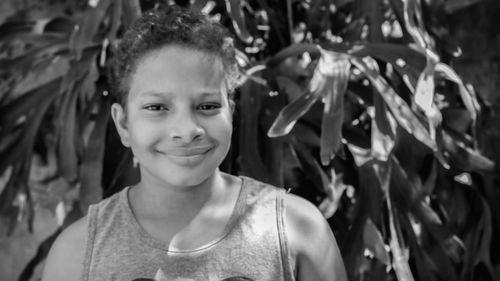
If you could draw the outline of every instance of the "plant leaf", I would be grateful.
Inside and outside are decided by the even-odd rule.
[[[53,59],[57,53],[62,52],[66,50],[68,45],[64,39],[62,40],[55,40],[41,46],[32,49],[18,56],[11,59],[6,59],[0,60],[0,75],[8,71],[8,75],[15,75],[24,76],[30,71],[32,71],[35,66],[52,63]]]
[[[103,20],[112,2],[111,0],[100,0],[96,7],[88,7],[88,10],[86,11],[82,20],[79,24],[75,26],[75,30],[70,39],[70,44],[69,42],[70,49],[74,55],[76,60],[80,60],[83,50],[88,46],[94,42],[94,38],[97,33],[99,26]]]
[[[445,64],[441,63],[437,63],[435,71],[441,75],[445,78],[457,84],[459,88],[459,92],[463,102],[466,108],[469,112],[474,123],[475,123],[480,112],[480,106],[478,102],[474,92],[467,89],[462,80],[458,75],[452,68]]]
[[[329,53],[323,53],[310,81],[308,88],[302,96],[293,101],[284,108],[281,111],[268,132],[268,137],[276,137],[285,135],[289,133],[299,118],[303,116],[313,105],[316,101],[325,96],[327,92],[333,87],[331,78],[334,71],[331,58],[327,57]]]
[[[320,46],[325,49],[348,54],[360,58],[368,56],[390,63],[396,66],[402,65],[401,67],[405,69],[408,65],[420,71],[426,66],[426,59],[424,55],[414,48],[408,45],[404,45],[391,43],[357,43],[349,45],[345,43],[324,43]]]
[[[58,118],[58,125],[59,129],[57,143],[57,156],[59,172],[62,177],[72,184],[78,180],[78,160],[75,143],[78,129],[76,128],[77,124],[76,107],[77,96],[76,92],[70,90],[64,93],[65,95],[62,103],[61,112]],[[72,86],[71,89],[75,89]]]
[[[427,65],[420,75],[416,86],[414,98],[415,102],[424,112],[427,118],[429,125],[429,131],[432,139],[436,141],[436,129],[440,125],[442,121],[442,117],[441,113],[434,102],[434,91],[435,93],[434,77],[435,67],[439,59],[436,54],[426,48]]]
[[[442,130],[442,134],[443,142],[445,150],[449,153],[449,160],[451,165],[456,169],[467,172],[476,171],[481,171],[485,172],[494,170],[496,165],[493,161],[482,155],[480,151],[476,150],[465,145],[465,143],[459,140],[453,138],[446,130]]]
[[[402,243],[402,239],[400,234],[398,232],[399,227],[400,229],[399,223],[394,214],[395,212],[389,202],[388,210],[389,214],[390,234],[389,243],[392,254],[392,265],[397,277],[398,281],[415,281],[409,265],[409,252],[408,248],[404,247]],[[391,199],[387,199],[388,203]]]
[[[372,119],[371,132],[371,154],[373,158],[382,161],[387,161],[392,152],[395,145],[396,127],[397,126],[396,121],[387,109],[380,95],[375,95],[374,98],[375,115]]]
[[[287,94],[288,100],[293,101],[300,97],[303,93],[303,90],[295,81],[288,77],[283,75],[280,75],[275,78],[278,85],[278,90]]]
[[[347,57],[331,51],[322,51],[325,59],[325,67],[327,67],[324,73],[327,75],[325,89],[325,104],[322,122],[321,137],[320,156],[322,164],[326,166],[341,147],[342,141],[342,126],[344,119],[344,95],[346,91],[350,70],[350,63]]]
[[[289,141],[291,150],[293,155],[296,159],[303,171],[308,171],[308,175],[307,173],[306,176],[310,181],[314,183],[314,187],[318,189],[321,192],[325,192],[324,187],[325,189],[324,183],[328,182],[327,178],[325,174],[322,175],[322,171],[324,173],[321,167],[317,162],[311,152],[311,149],[307,147],[299,140],[295,130],[293,130],[291,134],[287,138]]]
[[[425,112],[431,111],[434,100],[434,73],[435,67],[438,62],[438,57],[434,54],[429,54],[427,57],[427,62],[426,66],[419,77],[416,88],[415,93],[415,103]]]
[[[425,30],[423,21],[422,16],[422,12],[419,0],[403,0],[404,17],[405,27],[417,45],[419,50],[425,53],[425,50],[430,48],[434,43],[432,39]]]
[[[437,146],[435,141],[431,137],[426,129],[420,122],[408,105],[389,85],[385,79],[380,75],[376,66],[376,62],[370,58],[359,59],[352,57],[351,61],[356,67],[365,73],[375,88],[382,97],[394,116],[399,125],[421,142],[430,148],[434,151],[437,151]]]
[[[123,6],[122,22],[125,29],[128,29],[132,24],[134,22],[141,16],[142,10],[141,12],[140,1],[138,0],[127,0],[123,1],[124,0],[121,1]]]
[[[303,116],[321,96],[322,92],[318,91],[312,92],[307,90],[304,94],[281,110],[278,116],[268,132],[268,137],[277,137],[285,135],[289,133],[299,118]],[[323,77],[321,78],[317,78],[314,81],[315,84],[321,83],[325,83],[325,78]],[[317,79],[322,79],[323,81],[317,83]],[[313,83],[313,80],[310,81]]]
[[[122,5],[123,0],[114,0],[113,2],[113,6],[111,16],[111,24],[110,28],[108,32],[107,39],[111,42],[112,42],[116,39],[118,30],[121,24],[121,20],[123,13],[123,3]],[[130,0],[125,0],[128,1]]]
[[[80,183],[81,181],[80,194],[80,207],[83,213],[87,213],[88,206],[97,202],[102,198],[102,174],[104,150],[105,146],[103,144],[105,141],[106,131],[110,114],[110,105],[107,97],[103,97],[99,102],[100,107],[98,115],[95,121],[95,124],[85,151],[81,166]]]
[[[318,207],[321,212],[326,219],[329,219],[335,214],[339,207],[341,198],[347,188],[342,179],[344,175],[335,173],[334,168],[330,168],[331,180],[329,180],[325,173],[319,164],[315,160],[315,163],[321,175],[322,180],[324,189],[326,195],[321,202]]]
[[[1,130],[5,132],[10,131],[22,121],[23,115],[25,119],[32,109],[33,109],[44,99],[49,97],[45,96],[49,90],[55,90],[49,94],[51,96],[57,94],[57,89],[54,89],[55,85],[59,86],[62,79],[56,79],[47,83],[24,94],[12,101],[8,103],[1,107],[0,116],[0,124]]]
[[[365,224],[363,232],[363,239],[365,247],[382,263],[387,266],[391,265],[390,264],[390,259],[389,254],[386,250],[384,240],[380,232],[377,227],[369,217]]]
[[[320,57],[320,51],[317,45],[307,43],[298,43],[289,46],[283,49],[277,53],[272,57],[271,57],[267,63],[268,67],[274,67],[280,63],[284,60],[289,57],[294,57],[302,54],[307,52],[313,57]]]
[[[261,85],[249,80],[241,88],[241,110],[240,125],[242,129],[240,136],[240,144],[245,144],[240,146],[241,167],[244,174],[248,176],[257,178],[263,180],[267,180],[269,176],[259,151],[259,143],[258,139],[259,129],[258,117],[262,104],[260,93],[266,92],[268,88],[265,88]]]
[[[197,0],[193,2],[195,3],[191,3],[190,9],[198,12],[202,11],[207,5],[209,1],[207,1],[209,0]],[[210,2],[213,2],[209,4],[211,6],[215,4],[215,2],[214,1],[210,1]]]
[[[0,174],[10,165],[14,162],[23,159],[22,154],[30,151],[34,142],[34,139],[38,130],[39,126],[48,107],[57,95],[61,80],[62,79],[56,79],[33,91],[33,93],[29,95],[43,97],[39,99],[29,99],[34,109],[34,113],[29,118],[26,122],[27,126],[23,128],[22,139],[17,143],[13,143],[11,148],[0,151],[0,169]]]
[[[227,10],[231,18],[232,24],[235,31],[239,39],[243,41],[244,43],[249,44],[253,41],[252,35],[248,32],[242,7],[244,1],[240,0],[225,0]]]
[[[459,10],[466,8],[472,5],[476,4],[481,1],[479,0],[455,0],[451,1],[445,1],[444,6],[445,11],[449,14],[452,14]]]

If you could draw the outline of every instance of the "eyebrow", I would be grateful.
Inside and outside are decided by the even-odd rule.
[[[141,92],[140,96],[145,97],[158,97],[162,98],[171,96],[173,94],[169,92],[167,92],[147,91],[142,93]],[[222,91],[215,89],[211,90],[202,90],[201,94],[200,95],[202,98],[220,96],[222,95]]]
[[[219,90],[214,90],[210,91],[205,91],[200,94],[202,95],[200,96],[205,97],[219,96],[223,93]]]

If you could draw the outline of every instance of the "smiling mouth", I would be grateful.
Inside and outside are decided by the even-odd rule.
[[[194,166],[200,163],[204,160],[206,156],[214,147],[212,146],[210,147],[206,147],[184,148],[177,148],[171,149],[164,151],[157,151],[161,154],[166,156],[173,162],[178,165],[183,166]]]
[[[212,147],[195,147],[197,148],[193,148],[183,149],[185,148],[173,149],[169,150],[165,153],[167,154],[178,157],[189,157],[206,154],[206,153],[212,149]]]

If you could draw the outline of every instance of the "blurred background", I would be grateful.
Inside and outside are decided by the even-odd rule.
[[[125,29],[145,11],[164,5],[179,5],[203,12],[229,29],[234,37],[241,74],[235,95],[236,107],[232,148],[221,168],[230,173],[249,176],[287,189],[315,203],[328,220],[337,238],[350,280],[500,280],[500,244],[496,237],[500,237],[500,98],[500,31],[497,18],[500,13],[500,0],[205,0],[1,0],[0,5],[0,280],[39,280],[44,260],[54,239],[64,227],[84,215],[89,205],[111,195],[137,180],[139,175],[130,151],[122,148],[109,115],[109,106],[113,101],[108,91],[107,69],[115,47]]]

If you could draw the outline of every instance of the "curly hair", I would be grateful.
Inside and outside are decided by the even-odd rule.
[[[152,10],[142,15],[125,33],[114,53],[109,73],[111,92],[118,103],[126,104],[131,75],[135,72],[138,62],[145,54],[169,45],[175,45],[215,55],[221,58],[223,64],[227,89],[230,94],[235,88],[238,72],[233,41],[228,32],[222,25],[211,21],[204,15],[176,6],[167,6],[156,10]]]

